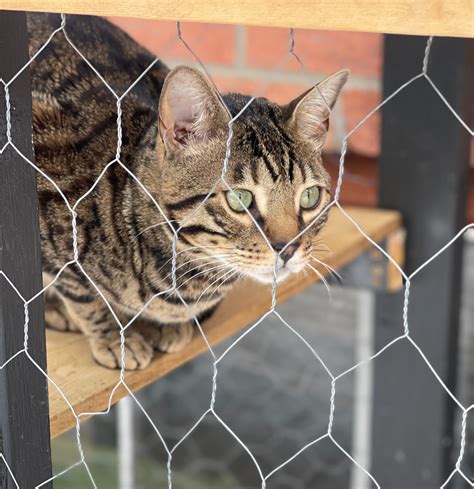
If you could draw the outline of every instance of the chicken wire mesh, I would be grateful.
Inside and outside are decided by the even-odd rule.
[[[464,235],[467,230],[474,227],[474,223],[466,225],[448,242],[409,275],[400,267],[394,258],[369,236],[340,203],[340,194],[344,179],[344,167],[349,138],[371,117],[402,91],[418,80],[426,80],[428,89],[434,91],[468,133],[472,136],[473,132],[448,102],[429,75],[429,61],[433,37],[428,38],[423,59],[420,59],[420,72],[409,79],[362,118],[344,137],[339,162],[339,173],[333,199],[309,225],[275,254],[271,306],[268,311],[236,338],[225,350],[218,352],[210,343],[198,319],[180,293],[177,275],[177,246],[181,229],[207,201],[218,184],[223,184],[229,192],[234,192],[226,180],[226,173],[232,156],[231,149],[234,124],[254,101],[261,91],[255,94],[238,114],[229,117],[227,147],[220,178],[199,205],[176,227],[172,225],[166,213],[142,182],[121,160],[123,139],[122,115],[122,102],[157,62],[158,58],[121,94],[113,88],[68,36],[66,15],[61,15],[61,22],[42,46],[10,80],[0,79],[4,94],[6,129],[6,141],[0,151],[1,155],[8,149],[12,150],[53,186],[64,202],[71,215],[73,256],[57,273],[53,281],[30,297],[24,297],[2,269],[0,274],[22,302],[24,310],[24,346],[0,365],[0,371],[21,356],[25,356],[30,362],[49,381],[49,388],[57,391],[68,406],[76,421],[76,440],[79,456],[77,461],[35,487],[40,488],[80,466],[84,468],[93,487],[97,485],[81,443],[81,421],[86,418],[105,415],[110,412],[115,393],[122,385],[145,417],[163,449],[166,457],[167,486],[171,489],[174,481],[173,459],[180,448],[197,431],[205,419],[212,418],[241,448],[255,468],[257,480],[262,489],[266,488],[269,480],[313,446],[325,442],[330,443],[377,487],[381,487],[373,475],[339,441],[334,430],[337,386],[346,376],[382,355],[396,343],[407,342],[411,344],[441,387],[462,412],[459,433],[459,453],[450,474],[440,487],[445,488],[455,476],[459,476],[473,488],[474,483],[463,470],[463,461],[465,457],[468,414],[474,410],[474,405],[464,405],[440,377],[423,350],[411,336],[409,320],[410,288],[413,279],[427,266],[434,266],[435,259]],[[398,271],[405,281],[403,306],[400,312],[403,319],[403,331],[376,352],[341,372],[333,371],[324,360],[324,352],[317,351],[277,310],[276,287],[280,254],[319,221],[331,208],[337,208],[368,242],[381,253]],[[69,202],[67,196],[54,180],[44,172],[20,150],[12,135],[12,102],[9,89],[18,78],[47,47],[55,36],[63,36],[75,52],[100,80],[115,101],[116,113],[117,141],[115,158],[106,164],[91,187],[74,203]],[[264,470],[258,458],[235,432],[230,423],[225,422],[215,407],[220,369],[234,348],[248,335],[253,334],[264,321],[270,317],[281,325],[308,349],[314,360],[324,371],[329,383],[327,430],[297,450],[276,467]],[[98,186],[102,178],[112,166],[119,166],[147,196],[156,208],[157,215],[169,228],[173,236],[172,287],[151,297],[140,311],[126,324],[122,323],[101,289],[91,278],[81,263],[77,229],[78,207]],[[60,386],[40,366],[29,353],[29,313],[32,302],[42,296],[60,277],[66,268],[73,265],[77,267],[105,304],[120,330],[122,364],[117,383],[109,395],[107,410],[99,412],[77,412]],[[156,423],[127,384],[125,375],[126,353],[126,331],[151,303],[158,297],[170,293],[174,293],[191,314],[211,357],[212,379],[208,406],[192,426],[173,444],[167,443]],[[289,29],[288,56],[282,63],[294,57],[305,72],[304,63],[297,54],[293,29]],[[205,66],[187,43],[177,22],[177,38],[195,58],[218,92],[217,88]],[[4,454],[0,453],[0,458],[16,488],[20,487]],[[264,232],[250,212],[245,210],[271,251],[272,247]],[[325,284],[325,277],[316,269],[312,269]]]
[[[216,408],[255,455],[264,471],[272,469],[313,438],[314,433],[324,433],[327,428],[326,415],[330,390],[330,381],[305,347],[277,318],[269,318],[254,333],[245,339],[230,353],[220,369]],[[83,426],[82,439],[85,451],[89,456],[92,471],[112,486],[124,489],[148,487],[150,480],[157,487],[165,487],[163,462],[165,455],[159,440],[148,428],[148,424],[131,402],[122,402],[107,418],[95,419]],[[367,313],[364,309],[371,296],[371,292],[334,287],[329,302],[323,284],[317,283],[278,307],[283,317],[291,317],[297,330],[312,344],[317,344],[328,360],[329,367],[341,372],[364,357],[364,348],[354,350],[354,343],[364,346],[359,334],[365,329]],[[255,468],[239,445],[208,416],[186,441],[173,459],[174,487],[183,488],[255,489],[258,485]],[[207,407],[209,399],[211,369],[208,355],[204,355],[183,366],[136,395],[152,418],[157,420],[162,434],[168,444],[174,445]],[[365,485],[357,485],[357,480],[367,478],[326,439],[305,451],[282,471],[273,476],[270,487],[282,489],[300,489],[312,487],[338,489],[351,487],[362,489]],[[338,403],[334,429],[342,446],[352,446],[351,453],[363,466],[368,459],[364,449],[364,440],[358,442],[352,432],[356,425],[367,428],[368,404],[354,386],[366,380],[373,365],[369,364],[363,371],[358,370],[338,385]],[[53,459],[57,472],[68,466],[75,443],[73,433],[68,433],[53,442]],[[76,488],[87,483],[84,472],[75,472],[64,484]],[[225,350],[236,337],[232,337],[216,347],[216,352]],[[120,443],[130,424],[132,433],[131,442]],[[129,413],[125,427],[121,418],[124,406]],[[125,459],[128,464],[127,474],[121,474]],[[313,311],[310,317],[299,311]]]

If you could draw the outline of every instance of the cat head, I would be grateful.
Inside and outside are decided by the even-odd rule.
[[[286,105],[279,105],[262,98],[256,98],[246,107],[251,98],[240,94],[220,95],[201,73],[189,67],[177,67],[169,73],[160,96],[158,148],[162,151],[160,173],[160,199],[169,216],[181,227],[179,235],[185,246],[212,256],[244,274],[264,282],[272,282],[276,256],[278,252],[278,280],[300,271],[307,265],[325,217],[316,218],[330,201],[330,178],[322,163],[321,153],[326,137],[330,112],[348,78],[348,71],[341,71],[327,78]],[[232,132],[230,151],[225,157],[230,127]]]

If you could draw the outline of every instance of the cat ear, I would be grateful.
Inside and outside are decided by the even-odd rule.
[[[230,119],[227,111],[218,97],[216,92],[207,79],[198,71],[189,67],[181,66],[172,70],[167,76],[161,93],[159,105],[159,117],[160,133],[168,151],[173,152],[179,151],[190,144],[205,142],[214,136],[219,130],[226,129],[226,125]]]
[[[347,81],[349,74],[349,70],[343,70],[334,74],[322,81],[312,88],[298,97],[285,107],[288,112],[288,125],[298,133],[299,137],[313,142],[319,146],[323,146],[329,125],[329,118],[330,112],[334,106],[342,88]]]

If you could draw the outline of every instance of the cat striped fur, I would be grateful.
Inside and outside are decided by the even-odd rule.
[[[225,156],[229,122],[249,101],[248,95],[230,94],[223,96],[224,105],[207,79],[197,70],[183,66],[170,70],[158,60],[123,99],[121,163],[142,182],[167,216],[173,230],[138,183],[119,164],[111,164],[97,184],[98,176],[117,155],[117,102],[104,84],[60,32],[31,65],[35,159],[38,167],[58,185],[72,207],[89,189],[94,188],[77,206],[78,251],[81,266],[113,308],[120,320],[126,324],[151,298],[159,294],[127,331],[127,369],[146,368],[156,350],[168,352],[180,350],[189,342],[194,331],[193,314],[202,319],[209,315],[239,278],[245,275],[266,283],[272,280],[275,252],[280,250],[278,281],[304,269],[309,259],[325,216],[293,243],[283,248],[313,220],[330,200],[330,179],[320,159],[331,109],[348,76],[347,70],[339,72],[282,107],[258,97],[235,122],[226,180],[232,189],[243,189],[251,202],[245,212],[234,203],[225,184],[219,181]],[[80,331],[88,337],[94,359],[108,368],[120,368],[121,360],[119,328],[105,303],[76,263],[66,268],[47,293],[46,316],[48,326],[66,331]],[[120,96],[151,64],[155,58],[118,28],[101,18],[68,16],[66,30],[69,39]],[[65,263],[73,259],[72,216],[63,199],[48,179],[38,173],[44,280],[49,284]],[[36,53],[50,34],[61,24],[58,15],[29,14],[30,54]],[[173,231],[177,231],[176,285],[179,295],[173,290],[172,262]],[[300,205],[309,187],[319,197],[311,208]]]

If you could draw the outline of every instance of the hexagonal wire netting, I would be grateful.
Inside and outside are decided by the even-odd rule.
[[[97,486],[81,444],[81,419],[110,413],[114,393],[122,385],[146,418],[167,456],[167,484],[170,489],[173,485],[173,457],[179,448],[201,424],[206,417],[213,417],[242,448],[256,468],[262,489],[267,486],[267,481],[311,447],[324,441],[329,442],[372,481],[376,488],[381,487],[371,473],[356,460],[339,442],[334,433],[337,386],[343,378],[363,365],[375,359],[399,342],[410,342],[441,387],[462,412],[459,454],[451,473],[441,487],[445,488],[456,475],[461,477],[473,488],[474,484],[463,471],[462,467],[466,446],[466,429],[468,413],[474,409],[474,405],[464,405],[444,383],[421,348],[410,335],[409,320],[410,286],[413,278],[434,261],[470,228],[474,228],[474,223],[465,226],[448,242],[413,272],[408,275],[385,250],[367,235],[361,227],[339,202],[340,193],[344,178],[344,165],[349,139],[362,125],[388,102],[417,80],[424,79],[428,84],[427,89],[433,89],[458,121],[472,137],[473,132],[450,105],[429,75],[429,60],[433,37],[428,38],[424,56],[420,61],[420,72],[408,80],[375,107],[346,134],[342,145],[337,183],[334,198],[309,225],[279,252],[275,254],[275,260],[271,307],[265,314],[219,354],[211,346],[199,321],[181,295],[176,274],[177,243],[182,228],[208,199],[218,184],[222,183],[229,191],[234,192],[225,179],[229,162],[232,157],[231,150],[234,123],[254,101],[258,94],[252,97],[241,111],[231,119],[228,125],[227,149],[220,178],[199,205],[175,230],[165,212],[149,191],[121,160],[122,140],[122,101],[157,62],[158,58],[121,94],[117,93],[68,36],[66,15],[62,15],[60,24],[42,46],[20,70],[9,80],[0,80],[4,93],[6,109],[5,115],[7,124],[6,137],[7,141],[1,149],[0,155],[9,147],[47,180],[62,198],[71,215],[74,254],[72,259],[63,265],[52,282],[31,297],[24,297],[4,272],[0,273],[9,285],[16,293],[24,305],[24,346],[0,366],[1,370],[22,354],[30,360],[32,368],[39,369],[48,381],[51,389],[56,389],[67,404],[76,421],[76,434],[79,459],[73,464],[37,486],[38,488],[64,475],[79,465],[84,466],[93,487]],[[101,412],[77,412],[59,385],[54,382],[29,354],[28,345],[29,319],[29,305],[57,281],[66,268],[75,264],[107,306],[120,329],[123,366],[126,359],[126,341],[125,332],[157,296],[172,293],[188,308],[212,358],[212,381],[209,405],[191,428],[172,445],[166,442],[157,426],[127,384],[125,377],[125,367],[121,368],[118,381],[110,394],[108,410]],[[333,372],[324,361],[322,356],[276,309],[276,280],[279,255],[293,242],[310,228],[333,207],[337,207],[368,242],[382,254],[398,271],[405,280],[403,308],[401,312],[403,319],[403,329],[399,335],[373,354],[340,373]],[[113,97],[116,104],[117,145],[115,158],[107,163],[93,185],[72,205],[57,183],[23,154],[12,139],[11,105],[9,89],[22,72],[44,51],[55,36],[64,36],[68,43],[101,81]],[[269,317],[278,322],[306,347],[315,360],[324,370],[330,384],[329,407],[326,431],[299,449],[278,466],[264,472],[256,456],[235,432],[231,426],[224,421],[215,407],[219,376],[219,369],[233,349],[244,337],[253,333],[264,320]],[[157,214],[173,233],[172,288],[151,297],[142,309],[127,324],[122,324],[100,288],[91,278],[81,264],[77,232],[77,209],[80,203],[92,193],[112,165],[118,165],[141,189],[155,206]],[[293,30],[289,29],[288,59],[295,58],[304,71],[304,66],[295,49]],[[177,37],[191,53],[214,85],[208,71],[184,39],[178,21],[177,26]],[[245,210],[270,248],[270,243],[250,212]],[[0,453],[0,457],[15,484],[19,487],[4,455]],[[317,269],[313,270],[325,284],[325,279]]]

